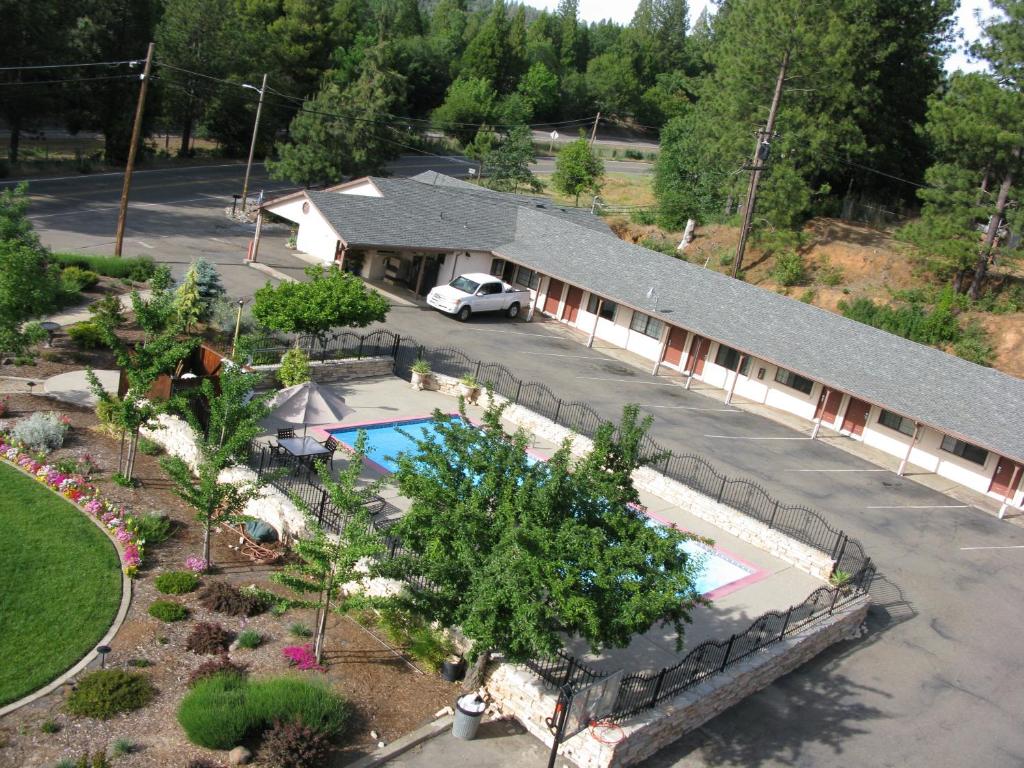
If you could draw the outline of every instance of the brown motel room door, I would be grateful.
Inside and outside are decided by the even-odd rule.
[[[551,279],[548,289],[543,309],[544,314],[556,317],[564,284],[560,281],[555,279]]]
[[[568,291],[565,302],[565,306],[562,319],[570,323],[574,323],[577,318],[583,294],[582,289],[572,286]]]
[[[861,435],[865,426],[870,408],[870,404],[855,398],[851,397],[843,420],[842,429],[854,435]]]
[[[667,343],[664,358],[664,362],[669,364],[678,366],[681,360],[685,341],[687,334],[686,330],[676,327],[672,327],[670,333]]]

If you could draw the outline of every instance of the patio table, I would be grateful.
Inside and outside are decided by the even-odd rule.
[[[300,460],[307,460],[311,462],[316,458],[329,457],[333,453],[311,437],[305,436],[306,437],[282,438],[278,439],[278,445],[286,452],[292,456]]]

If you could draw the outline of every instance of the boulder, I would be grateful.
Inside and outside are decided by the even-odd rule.
[[[242,746],[234,747],[229,753],[228,758],[228,764],[231,766],[244,765],[250,763],[253,754],[246,748]]]

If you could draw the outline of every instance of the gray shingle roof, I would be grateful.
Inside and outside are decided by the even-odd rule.
[[[1024,381],[809,305],[659,253],[521,210],[515,239],[494,249],[503,256],[693,331],[1011,458],[1024,459]],[[651,286],[655,289],[654,304],[645,297]]]
[[[1024,458],[1024,381],[722,275],[617,239],[600,219],[581,209],[563,208],[541,198],[498,193],[429,171],[411,179],[372,179],[384,197],[364,197],[326,192],[306,193],[349,245],[424,249],[493,251],[502,256],[733,347],[1016,460]],[[645,297],[651,287],[656,290],[653,303]]]

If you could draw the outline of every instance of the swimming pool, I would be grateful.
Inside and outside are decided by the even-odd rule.
[[[393,474],[398,468],[395,458],[401,453],[415,450],[416,444],[412,438],[438,434],[432,417],[369,423],[327,430],[330,434],[350,448],[354,444],[358,431],[363,430],[367,433],[366,452],[367,459],[380,471]],[[696,592],[709,597],[716,597],[739,588],[749,579],[757,578],[758,570],[717,548],[710,547],[698,541],[686,540],[679,547],[690,556],[698,559],[701,568],[696,585]],[[648,525],[658,528],[664,527],[664,523],[648,516]]]

